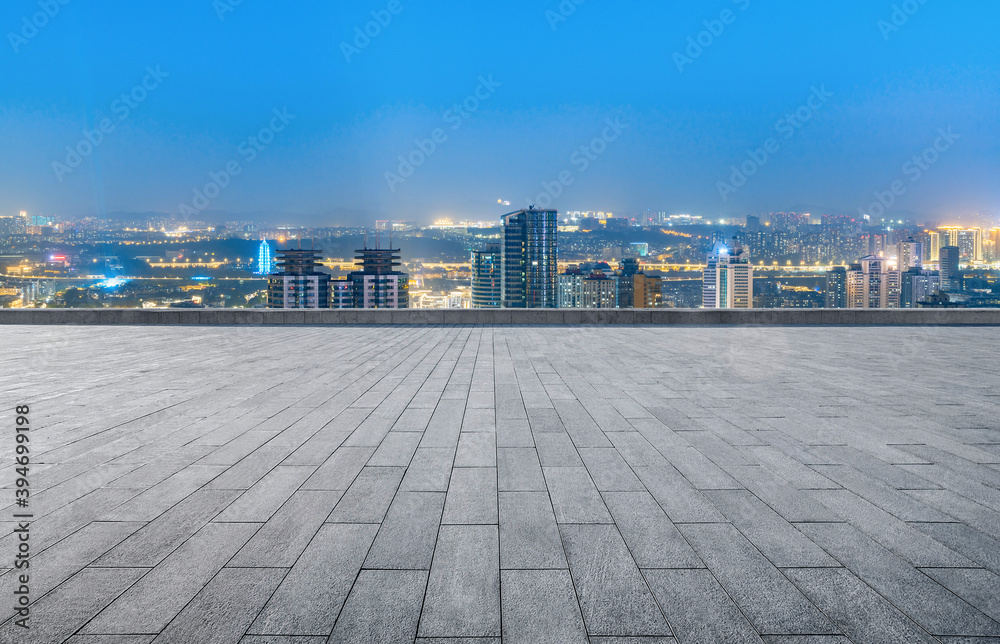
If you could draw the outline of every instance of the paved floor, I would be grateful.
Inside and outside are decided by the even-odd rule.
[[[528,643],[581,642],[616,644],[755,642],[803,644],[922,642],[977,643],[1000,637],[1000,330],[987,328],[702,328],[600,327],[151,328],[0,328],[4,427],[12,427],[16,403],[31,406],[31,631],[13,626],[14,575],[3,569],[0,641],[87,644],[318,644],[322,642]],[[0,467],[0,567],[15,560],[13,431],[4,431]]]

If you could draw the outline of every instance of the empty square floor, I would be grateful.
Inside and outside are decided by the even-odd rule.
[[[1000,642],[1000,328],[883,327],[710,327],[356,326],[352,327],[0,327],[4,431],[0,444],[0,642],[96,644],[545,643],[644,644]],[[28,508],[16,506],[15,406],[29,406]],[[29,573],[30,630],[14,623],[21,574]],[[26,536],[31,568],[11,570]],[[27,534],[14,514],[31,513]]]

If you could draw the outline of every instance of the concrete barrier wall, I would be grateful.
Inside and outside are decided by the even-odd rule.
[[[0,325],[281,325],[418,324],[422,325],[461,324],[503,325],[516,324],[539,325],[589,325],[612,324],[665,325],[964,325],[1000,326],[1000,309],[920,309],[886,310],[800,309],[745,310],[658,309],[654,310],[421,310],[222,310],[196,309],[162,310],[140,309],[1,309]]]

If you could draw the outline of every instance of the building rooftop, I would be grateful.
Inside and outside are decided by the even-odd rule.
[[[995,347],[1000,346],[998,327],[611,327],[430,325],[382,327],[155,327],[5,326],[0,378],[9,406],[30,405],[30,558],[31,630],[13,626],[14,573],[4,569],[1,642],[311,644],[338,642],[681,644],[747,642],[790,644],[984,642],[1000,636],[1000,398]],[[15,554],[13,432],[6,432],[1,566],[10,566]]]

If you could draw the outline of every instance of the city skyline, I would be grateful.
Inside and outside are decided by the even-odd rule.
[[[880,210],[919,222],[969,223],[979,214],[995,219],[1000,202],[998,137],[998,49],[989,28],[1000,9],[978,3],[843,3],[821,7],[739,0],[694,7],[663,7],[646,1],[611,7],[581,1],[425,6],[397,0],[336,8],[308,2],[298,12],[278,13],[244,3],[187,1],[133,12],[110,11],[106,2],[54,4],[48,15],[38,2],[21,2],[6,22],[9,49],[0,62],[9,81],[0,92],[1,130],[12,151],[0,163],[0,208],[71,218],[117,212],[160,212],[196,219],[267,218],[304,225],[355,225],[380,219],[494,218],[502,213],[497,201],[554,208],[638,212],[648,209],[724,218],[774,210],[860,216]],[[517,47],[517,38],[546,43],[543,47]]]

